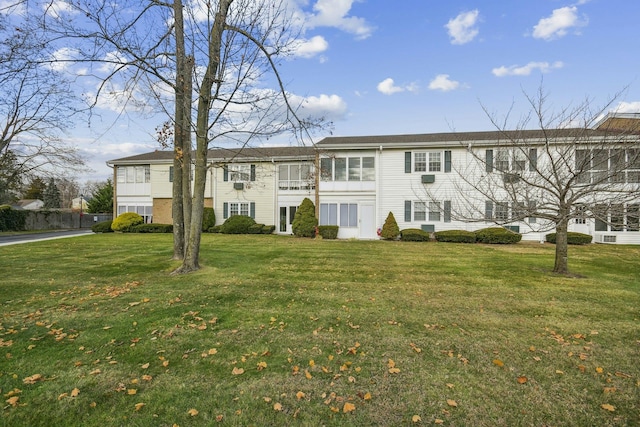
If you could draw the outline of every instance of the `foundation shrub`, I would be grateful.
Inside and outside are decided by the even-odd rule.
[[[315,237],[315,232],[318,221],[315,215],[315,206],[309,198],[305,198],[296,211],[292,225],[293,234],[299,237]]]
[[[513,244],[518,242],[522,239],[522,235],[514,232],[502,227],[490,227],[475,231],[476,240],[478,243],[493,244]]]
[[[248,229],[248,234],[262,234],[262,231],[265,225],[256,223],[257,224],[252,224]]]
[[[132,212],[127,212],[122,214],[121,214],[113,220],[111,227],[113,231],[120,232],[130,232],[131,228],[137,225],[144,223],[144,219],[139,214]]]
[[[476,233],[464,230],[444,230],[435,233],[435,237],[436,241],[441,242],[464,243],[475,243],[476,239]]]
[[[581,245],[590,244],[592,241],[592,236],[587,234],[575,232],[567,232],[567,243],[571,245]],[[546,241],[555,244],[556,242],[556,233],[551,233],[546,235]]]
[[[262,234],[271,234],[275,231],[276,227],[275,225],[265,225],[262,230]]]
[[[256,224],[254,219],[248,216],[242,215],[234,215],[225,220],[220,229],[220,232],[224,234],[248,234],[251,226]]]
[[[91,230],[95,233],[106,233],[113,232],[112,228],[111,227],[112,223],[112,220],[98,222],[91,227]]]
[[[333,225],[321,225],[323,226],[318,226],[318,231],[320,235],[324,239],[336,239],[338,234],[339,226]]]
[[[422,242],[426,242],[430,240],[430,234],[420,229],[414,228],[408,228],[410,229],[405,229],[400,232],[400,240],[405,241]]]
[[[173,224],[166,224],[152,223],[150,224],[141,224],[131,227],[130,232],[137,233],[173,233]]]
[[[389,240],[396,240],[400,234],[400,230],[398,226],[394,216],[392,212],[389,212],[381,231],[380,236],[382,239]]]

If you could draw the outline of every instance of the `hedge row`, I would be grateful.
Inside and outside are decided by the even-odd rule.
[[[591,235],[575,232],[567,232],[567,243],[571,245],[582,245],[591,243],[592,239]],[[555,244],[556,242],[556,233],[551,233],[546,235],[546,241]]]
[[[507,244],[516,243],[521,240],[522,235],[511,231],[502,227],[490,227],[473,232],[461,230],[449,230],[433,233],[437,241],[441,242],[472,243]],[[430,241],[430,233],[424,231],[420,229],[412,228],[410,229],[405,229],[400,232],[400,239],[403,241]]]
[[[27,213],[24,211],[16,210],[12,208],[8,205],[0,205],[0,231],[22,231],[26,229],[26,219]]]
[[[336,225],[320,225],[322,226],[318,226],[318,234],[324,239],[336,239],[338,234],[339,227]]]

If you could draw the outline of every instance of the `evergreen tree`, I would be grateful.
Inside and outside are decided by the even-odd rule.
[[[400,231],[394,216],[392,212],[389,213],[382,228],[380,236],[384,239],[388,240],[392,240],[396,239],[400,235]]]
[[[23,199],[43,200],[46,187],[46,183],[39,177],[34,177],[31,181],[29,185],[23,194]]]
[[[53,178],[50,178],[49,182],[45,188],[43,196],[44,208],[47,209],[57,209],[61,207],[61,195],[59,190],[57,187]]]
[[[313,203],[309,198],[305,198],[296,211],[292,225],[293,234],[299,237],[315,237],[316,226],[318,225],[318,221],[315,215],[315,207]]]
[[[88,213],[113,213],[113,200],[114,192],[112,182],[109,178],[106,182],[98,186],[91,195],[91,200],[88,201],[87,210]]]

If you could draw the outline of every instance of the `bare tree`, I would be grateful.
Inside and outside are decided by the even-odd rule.
[[[0,13],[0,156],[2,165],[11,165],[11,170],[2,171],[3,179],[14,181],[3,183],[8,187],[14,187],[26,178],[36,173],[42,176],[62,176],[82,169],[84,163],[75,146],[64,142],[64,132],[71,124],[71,117],[78,112],[73,107],[74,95],[69,82],[52,68],[42,64],[42,60],[49,54],[41,34],[27,27],[29,23],[10,18]]]
[[[546,94],[541,89],[535,97],[525,95],[532,113],[520,121],[514,130],[507,129],[508,113],[502,122],[487,113],[497,130],[488,144],[472,136],[466,141],[461,141],[467,149],[470,162],[466,165],[455,165],[459,177],[456,192],[465,196],[456,201],[458,208],[457,217],[466,221],[490,221],[500,225],[520,224],[532,232],[556,231],[556,252],[553,272],[568,275],[567,233],[571,222],[583,223],[589,219],[618,230],[638,231],[638,198],[640,194],[640,117],[621,119],[606,114],[613,101],[602,108],[594,110],[591,101],[587,100],[576,106],[553,113],[548,109]]]
[[[58,40],[74,39],[82,42],[72,54],[58,61],[110,64],[111,72],[99,76],[101,82],[93,104],[118,80],[125,89],[124,101],[138,105],[152,106],[170,117],[170,132],[163,132],[164,136],[173,136],[175,158],[174,163],[173,207],[174,221],[174,258],[184,259],[177,273],[188,272],[200,268],[198,264],[206,178],[208,168],[207,153],[215,145],[242,149],[252,144],[253,140],[291,131],[300,139],[310,141],[308,130],[324,120],[301,120],[296,111],[299,106],[292,105],[277,68],[276,59],[289,55],[295,48],[300,27],[286,0],[220,0],[213,2],[151,1],[143,4],[130,0],[118,2],[79,0],[67,4],[79,18],[74,22],[55,13],[46,16],[44,27],[56,29]],[[193,194],[190,186],[191,166],[194,167]],[[191,158],[191,135],[195,135],[195,149]],[[197,96],[196,103],[191,102],[194,92]]]

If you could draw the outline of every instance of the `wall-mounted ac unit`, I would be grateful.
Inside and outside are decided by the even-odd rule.
[[[435,181],[435,175],[422,175],[421,178],[421,182],[424,184],[430,183],[434,183]]]
[[[503,175],[503,179],[504,183],[517,183],[520,179],[520,175],[516,173],[504,173]]]
[[[243,190],[244,188],[244,183],[240,182],[236,182],[235,184],[234,182],[234,189],[237,190]]]

